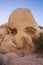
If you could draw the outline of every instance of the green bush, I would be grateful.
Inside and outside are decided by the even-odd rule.
[[[43,27],[41,26],[38,27],[41,29],[43,29]]]
[[[39,37],[36,39],[32,39],[36,49],[38,53],[39,53],[43,52],[43,34],[41,33],[40,32],[40,37]]]

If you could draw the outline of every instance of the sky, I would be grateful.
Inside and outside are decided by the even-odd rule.
[[[29,8],[32,12],[33,15],[35,19],[38,24],[38,25],[43,26],[43,0],[0,0],[0,25],[4,24],[4,23],[8,22],[9,17],[13,10],[15,10],[17,8]]]

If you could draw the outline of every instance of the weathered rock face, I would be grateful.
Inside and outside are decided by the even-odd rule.
[[[32,15],[31,11],[28,9],[23,8],[19,8],[14,11],[12,13],[9,18],[9,19],[8,23],[10,28],[15,29],[15,28],[20,30],[25,28],[28,27],[32,27],[36,28],[37,31],[39,31],[39,28],[35,20],[34,21],[34,17]]]
[[[32,53],[30,52],[34,53],[35,50],[36,52],[35,47],[32,41],[32,38],[37,38],[39,36],[40,30],[40,29],[37,24],[36,21],[35,21],[33,16],[32,15],[31,11],[28,9],[23,8],[19,8],[14,11],[12,13],[9,18],[8,23],[6,23],[2,25],[1,24],[0,31],[0,35],[1,33],[2,37],[0,37],[0,42],[1,46],[0,44],[0,50],[2,50],[3,52],[3,50],[7,52],[16,52],[18,54],[23,52],[23,51],[27,54]]]
[[[3,52],[7,53],[5,52],[10,52],[14,50],[16,46],[15,45],[12,41],[11,39],[11,35],[6,35],[1,45],[1,50],[0,48],[2,54],[2,52]]]
[[[36,51],[36,49],[33,43],[32,39],[35,39],[36,41],[37,37],[39,37],[40,30],[42,34],[43,33],[39,27],[38,26],[35,20],[34,21],[34,17],[32,15],[31,11],[28,9],[22,8],[18,8],[20,9],[15,9],[17,10],[13,11],[9,18],[8,23],[6,23],[2,25],[1,24],[0,31],[0,65],[43,65],[43,60],[42,62],[43,59],[41,58],[36,58],[36,55],[31,55],[34,54]],[[30,53],[30,57],[29,55]]]
[[[0,28],[0,46],[4,38],[7,34],[7,32],[6,28]]]
[[[3,28],[4,28],[8,27],[8,23],[6,23],[0,26]]]
[[[15,9],[17,10],[13,11],[9,18],[8,23],[9,28],[14,29],[16,30],[16,34],[14,36],[13,41],[14,39],[16,43],[18,48],[22,48],[23,46],[23,41],[26,41],[26,44],[30,44],[29,43],[30,42],[31,45],[32,41],[31,43],[30,40],[29,40],[30,38],[30,37],[34,38],[32,37],[38,37],[38,33],[40,32],[40,29],[37,24],[36,21],[35,21],[33,16],[32,15],[31,11],[28,9],[22,8],[18,8],[20,9]],[[27,39],[30,41],[27,42]]]

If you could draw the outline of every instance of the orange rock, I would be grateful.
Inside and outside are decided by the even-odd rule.
[[[0,44],[1,46],[3,39],[4,41],[4,37],[7,35],[7,31],[6,28],[1,28],[0,26]]]
[[[25,8],[19,8],[14,11],[12,13],[9,18],[8,23],[3,24],[0,29],[0,34],[2,35],[2,39],[0,36],[0,43],[2,43],[0,49],[8,52],[12,51],[13,52],[20,53],[21,50],[24,49],[25,53],[29,54],[27,53],[29,52],[30,53],[34,51],[35,51],[35,49],[34,45],[32,41],[32,38],[37,38],[39,35],[40,31],[41,31],[36,22],[30,10]],[[4,40],[3,38],[4,36]]]
[[[12,13],[9,18],[8,23],[9,28],[13,29],[14,30],[15,28],[16,32],[16,33],[13,37],[13,41],[15,41],[16,42],[17,48],[23,48],[23,44],[24,40],[22,40],[23,38],[27,38],[25,41],[26,41],[26,44],[30,44],[33,48],[34,47],[32,42],[32,38],[36,38],[40,35],[38,35],[40,31],[40,29],[37,24],[30,10],[25,8],[19,8],[14,11]],[[30,41],[27,42],[27,39]],[[29,33],[26,32],[27,30],[28,32]],[[27,28],[29,29],[26,29]],[[24,45],[25,45],[25,44],[24,43]]]
[[[0,26],[3,28],[4,27],[8,27],[8,23],[6,23]]]
[[[1,45],[0,50],[2,50],[3,53],[3,51],[6,52],[14,51],[15,47],[16,47],[14,43],[13,43],[11,39],[11,35],[9,34],[10,35],[6,35]]]
[[[13,29],[15,29],[15,28],[20,30],[25,28],[28,27],[32,27],[36,28],[37,31],[41,31],[40,30],[32,14],[30,10],[25,8],[19,8],[14,11],[12,13],[9,18],[8,23],[9,27]]]

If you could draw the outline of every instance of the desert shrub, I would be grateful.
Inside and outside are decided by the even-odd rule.
[[[19,55],[22,57],[26,56],[25,52],[23,50]]]
[[[43,27],[41,26],[38,27],[41,29],[43,29]]]
[[[40,37],[39,37],[36,39],[32,39],[36,49],[38,53],[39,53],[43,52],[43,34],[41,33],[40,32]]]

